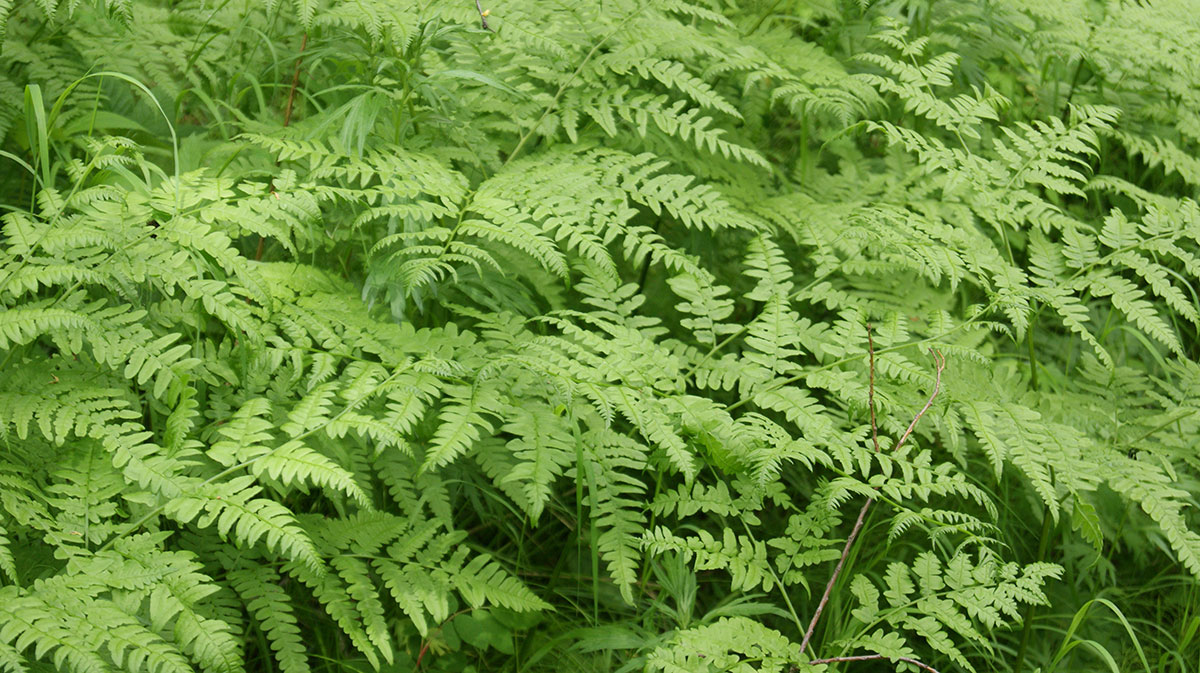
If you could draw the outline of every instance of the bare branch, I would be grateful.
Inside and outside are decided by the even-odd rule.
[[[887,659],[889,660],[900,661],[911,664],[930,673],[939,673],[934,668],[915,659],[904,657],[886,657],[880,654],[875,654],[871,655],[861,655],[837,657],[823,659],[811,660],[807,663],[811,665],[834,663],[879,660]]]
[[[296,60],[291,84],[289,88],[284,115],[283,126],[285,127],[289,126],[292,116],[295,93],[299,84],[301,68],[309,37],[307,31],[303,36],[299,53]]]
[[[490,14],[490,10],[484,10],[481,5],[480,0],[475,0],[476,7],[481,19],[481,25],[483,29],[494,32],[487,23],[487,18]]]
[[[805,652],[851,549],[864,524],[866,514],[874,502],[874,498],[868,498],[861,508],[853,528],[846,541],[837,564],[828,582],[807,628],[800,646],[800,653]],[[893,449],[898,450],[910,436],[919,421],[932,405],[940,391],[941,375],[947,365],[944,356],[938,351],[931,349],[935,357],[935,386],[928,400],[914,418]],[[878,440],[874,401],[875,373],[874,347],[870,324],[867,329],[869,364],[869,388],[868,395],[871,427],[875,453],[880,451]],[[865,660],[854,658],[827,659],[827,662]],[[913,660],[911,663],[933,670]],[[880,655],[868,658],[882,658]]]
[[[930,348],[930,352],[934,355],[936,364],[935,385],[931,394],[924,406],[914,417],[912,421],[895,446],[893,451],[898,451],[907,440],[915,428],[918,422],[929,409],[940,392],[941,378],[942,373],[945,369],[946,363],[944,356],[938,351]]]
[[[861,508],[854,526],[847,539],[837,564],[826,586],[823,594],[805,632],[799,652],[803,653],[811,639],[816,627],[830,597],[833,588],[842,570],[851,548],[863,525],[867,513],[874,500],[868,497]]]

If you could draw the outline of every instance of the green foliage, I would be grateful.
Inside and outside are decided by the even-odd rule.
[[[468,2],[0,2],[0,664],[0,670],[150,673],[349,670],[474,670],[827,671],[855,665],[946,670],[1082,670],[1093,665],[1199,671],[1200,499],[1200,271],[1198,15],[1186,0],[1150,3],[941,0],[858,2],[631,0]],[[1088,612],[1098,600],[1116,619]]]

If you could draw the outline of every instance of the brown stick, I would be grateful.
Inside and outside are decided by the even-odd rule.
[[[306,32],[303,36],[301,47],[295,64],[292,81],[289,90],[286,102],[283,123],[283,127],[289,127],[292,116],[295,94],[298,87],[301,67],[308,40],[308,33]],[[261,261],[264,251],[265,238],[260,235],[257,245],[255,257],[255,261]],[[273,185],[271,191],[274,193]]]
[[[839,577],[849,553],[864,524],[866,514],[874,502],[874,498],[868,498],[861,508],[853,528],[846,541],[839,559],[807,628],[800,647],[801,654],[805,651],[831,595],[834,585]],[[935,386],[925,405],[916,415],[893,449],[898,450],[907,440],[940,391],[940,379],[945,367],[945,359],[940,352],[930,349],[935,357]],[[868,395],[870,420],[875,452],[880,452],[874,402],[875,374],[874,347],[870,324],[867,328],[869,364],[869,388]],[[848,661],[854,659],[842,659]]]
[[[823,659],[811,660],[807,663],[811,665],[834,663],[877,660],[886,659],[905,662],[913,665],[930,673],[939,673],[934,668],[915,659],[904,657],[886,657],[880,654],[874,654],[872,655],[861,655],[837,657]]]
[[[918,422],[929,409],[939,393],[941,375],[945,368],[946,364],[945,357],[938,351],[930,349],[935,358],[936,373],[934,390],[924,406],[914,418],[893,449],[893,452],[898,451],[907,440],[914,430]]]
[[[853,528],[847,539],[837,564],[826,586],[822,596],[807,628],[800,647],[800,652],[803,653],[811,639],[821,616],[831,595],[832,590],[844,566],[850,550],[862,527],[867,513],[874,500],[868,497],[861,508]]]
[[[475,0],[475,4],[480,17],[482,28],[485,30],[492,31],[488,24],[486,18],[490,14],[490,10],[484,10],[481,5],[479,0]]]
[[[302,40],[300,51],[295,64],[292,82],[290,87],[286,104],[283,125],[285,127],[289,126],[292,115],[295,93],[298,87],[299,80],[302,63],[309,36],[305,33]]]

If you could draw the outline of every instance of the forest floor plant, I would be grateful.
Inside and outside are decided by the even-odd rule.
[[[1200,15],[1192,0],[288,0],[0,0],[0,673],[417,673],[505,671],[815,673],[850,671],[1200,673],[1200,68]]]

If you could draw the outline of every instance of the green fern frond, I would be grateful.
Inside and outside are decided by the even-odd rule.
[[[499,400],[498,391],[488,382],[480,382],[475,385],[450,387],[446,389],[447,401],[439,414],[439,426],[422,466],[422,470],[439,467],[452,461],[480,437],[480,432],[492,432],[492,426],[483,414],[497,411]]]
[[[642,544],[645,549],[655,554],[677,553],[686,561],[691,563],[696,571],[711,570],[723,570],[730,574],[731,591],[751,590],[760,586],[764,590],[768,589],[774,582],[769,563],[765,544],[743,535],[739,536],[726,527],[719,538],[702,529],[696,536],[681,537],[674,534],[668,529],[660,526],[644,534]]]
[[[307,659],[306,649],[290,598],[280,586],[281,576],[268,566],[255,566],[236,569],[230,573],[230,583],[246,603],[248,611],[255,618],[270,644],[281,671],[285,673],[307,673],[310,669]]]
[[[701,670],[715,660],[726,666],[735,666],[773,673],[782,673],[792,667],[794,663],[802,661],[799,645],[791,642],[779,632],[746,617],[722,617],[713,623],[677,632],[669,642],[655,649],[647,659],[648,670],[672,673],[678,671]]]
[[[274,500],[255,497],[262,489],[253,483],[253,477],[241,476],[225,482],[201,484],[193,492],[170,500],[162,511],[180,523],[189,523],[195,520],[200,527],[214,526],[221,536],[251,548],[260,540],[264,540],[269,548],[304,567],[316,578],[324,575],[324,563],[317,554],[313,543],[296,523],[292,512]]]
[[[860,630],[864,636],[879,624],[886,624],[909,634],[910,641],[918,638],[965,669],[975,670],[953,638],[987,648],[987,639],[976,623],[988,630],[1016,617],[1021,604],[1044,604],[1048,601],[1040,587],[1046,580],[1060,577],[1062,570],[1059,566],[1043,563],[1019,567],[1015,564],[999,565],[988,559],[973,561],[968,554],[958,553],[944,564],[933,552],[924,552],[910,566],[900,563],[891,563],[882,579],[882,592],[866,576],[856,575],[849,588],[859,603],[852,613],[855,620],[864,625]],[[863,645],[878,652],[878,635],[871,635]],[[892,640],[886,649],[897,650],[900,642]],[[881,595],[886,604],[880,604]]]

